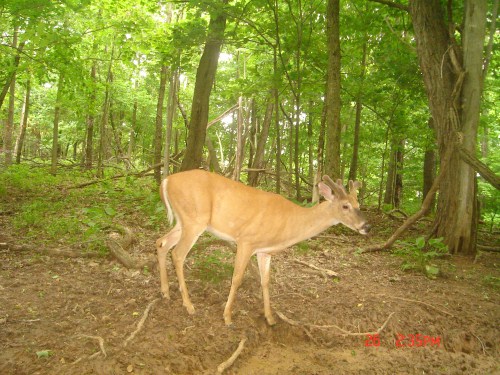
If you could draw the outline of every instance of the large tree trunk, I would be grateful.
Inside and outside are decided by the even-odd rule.
[[[329,175],[334,179],[341,178],[340,152],[341,138],[341,127],[340,118],[341,102],[340,93],[341,85],[340,66],[341,60],[340,47],[339,8],[340,10],[339,0],[328,0],[327,9],[327,45],[328,55],[327,78],[327,85],[325,101],[326,111],[326,136],[325,159],[325,173]]]
[[[486,0],[466,1],[463,39],[463,55],[460,54],[455,42],[449,35],[442,6],[440,0],[430,0],[426,1],[410,0],[409,10],[412,17],[416,38],[419,60],[429,101],[430,110],[435,123],[441,166],[444,162],[449,164],[441,184],[436,219],[436,235],[444,237],[451,253],[474,254],[476,249],[476,236],[477,220],[476,197],[474,171],[461,159],[455,144],[460,141],[467,150],[475,153],[482,77],[482,51],[485,33],[486,7]],[[444,160],[448,148],[452,148],[450,160]]]
[[[16,163],[18,164],[20,163],[26,132],[28,120],[30,103],[31,84],[31,80],[28,78],[26,85],[26,91],[25,96],[24,103],[21,115],[21,122],[20,131],[16,143],[15,149],[16,159]]]
[[[181,171],[199,168],[201,166],[203,158],[203,145],[204,147],[208,120],[210,95],[215,78],[220,51],[226,25],[226,15],[220,8],[217,14],[211,14],[206,43],[198,66],[192,104],[189,130],[187,140],[187,145],[183,161],[181,167]],[[223,0],[221,4],[226,4],[228,0]]]
[[[162,149],[163,139],[162,135],[163,119],[163,111],[168,69],[167,65],[162,63],[160,77],[160,82],[158,94],[157,106],[156,111],[155,128],[155,132],[153,144],[154,151],[153,154],[153,165],[157,165],[154,169],[154,179],[159,185],[161,181],[161,169]]]
[[[422,200],[424,200],[431,189],[433,183],[436,176],[436,154],[434,144],[436,143],[432,142],[427,147],[424,154],[423,179],[423,189]],[[434,193],[430,203],[430,209],[427,214],[433,213],[434,210],[436,193]],[[429,128],[434,129],[433,120],[434,119],[430,118],[428,124]]]

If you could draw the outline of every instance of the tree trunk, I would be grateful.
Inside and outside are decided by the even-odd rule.
[[[61,106],[62,90],[64,79],[63,75],[60,73],[59,77],[56,97],[56,101],[54,110],[53,133],[52,141],[51,164],[51,174],[55,175],[57,172],[57,168],[58,158],[60,150],[59,141],[59,126]]]
[[[435,124],[441,163],[450,163],[441,184],[436,219],[436,235],[444,237],[451,253],[474,254],[476,249],[477,218],[475,179],[473,169],[460,159],[458,150],[451,151],[450,161],[443,160],[449,147],[455,149],[455,142],[460,142],[470,151],[475,153],[480,100],[482,89],[481,85],[482,71],[482,50],[485,36],[486,0],[466,1],[462,56],[449,34],[440,0],[419,1],[410,0],[409,9],[412,17],[417,45],[417,51],[432,114]],[[463,58],[463,65],[463,70],[461,64]]]
[[[435,178],[436,174],[436,153],[434,147],[434,141],[432,144],[428,146],[424,154],[423,179],[423,191],[422,200],[424,200],[431,188]],[[436,192],[430,201],[430,208],[428,213],[432,213],[434,211]],[[428,124],[430,129],[434,129],[433,121],[430,117]]]
[[[161,181],[161,169],[162,149],[163,139],[162,135],[163,119],[163,111],[168,69],[167,65],[162,63],[160,77],[160,84],[158,94],[157,106],[156,111],[155,128],[155,132],[153,144],[154,153],[153,154],[153,165],[158,165],[154,169],[154,179],[159,185]]]
[[[257,186],[258,184],[259,173],[258,169],[262,169],[263,165],[265,150],[265,145],[266,145],[272,120],[273,111],[274,105],[273,101],[269,99],[267,104],[266,109],[264,120],[262,124],[262,129],[259,135],[253,163],[251,167],[253,170],[249,172],[248,177],[248,181],[251,186]]]
[[[169,175],[170,165],[170,152],[172,140],[172,132],[176,103],[177,88],[179,75],[178,69],[174,69],[171,73],[169,87],[169,93],[167,101],[167,109],[166,132],[164,152],[164,159],[163,174],[165,177]]]
[[[243,140],[244,136],[243,131],[244,133],[244,125],[243,102],[243,98],[241,95],[238,99],[237,124],[236,141],[235,162],[232,179],[239,182],[240,178],[241,169],[243,161],[243,154],[244,142]]]
[[[132,166],[133,165],[132,161],[135,148],[136,139],[138,131],[137,119],[138,103],[137,98],[135,98],[134,101],[132,113],[131,126],[129,137],[129,141],[127,154],[128,162],[128,166]]]
[[[366,40],[363,44],[363,52],[361,64],[360,85],[356,99],[356,109],[354,131],[353,147],[352,156],[349,172],[349,180],[355,181],[357,178],[358,160],[359,154],[359,135],[361,123],[361,114],[363,106],[362,100],[363,86],[366,68],[367,43]]]
[[[4,145],[5,151],[5,166],[7,167],[12,164],[13,150],[13,144],[14,122],[15,100],[15,96],[16,76],[14,75],[11,80],[11,84],[9,90],[9,100],[7,120],[6,122],[5,131]]]
[[[16,72],[18,68],[20,61],[20,56],[23,50],[25,43],[24,41],[17,45],[18,37],[18,28],[17,25],[14,29],[12,48],[17,51],[14,57],[13,66],[9,69],[10,71],[7,77],[1,92],[0,93],[0,108],[2,107],[4,100],[12,85],[12,81],[15,80]]]
[[[94,135],[95,113],[96,91],[95,87],[97,70],[97,63],[95,60],[92,65],[90,77],[92,87],[89,99],[89,106],[88,113],[86,119],[86,131],[85,154],[85,169],[90,170],[93,164],[93,143]],[[97,47],[94,47],[93,50],[97,52]]]
[[[210,22],[208,28],[207,40],[198,66],[191,110],[190,125],[187,138],[187,145],[183,161],[181,166],[181,170],[195,169],[201,167],[203,156],[203,145],[204,147],[208,120],[210,94],[214,83],[220,50],[223,40],[226,23],[226,14],[220,9],[218,13],[212,13],[210,17]],[[222,4],[227,4],[227,0],[222,0]]]
[[[98,154],[97,177],[102,179],[104,176],[104,160],[107,155],[107,143],[108,139],[107,130],[107,124],[109,120],[110,94],[110,86],[112,82],[113,78],[112,70],[114,51],[114,44],[112,48],[111,56],[108,68],[105,90],[104,97],[104,101],[102,107],[102,111],[100,125],[100,133]]]
[[[21,115],[21,120],[20,131],[16,143],[15,149],[16,159],[16,164],[20,164],[23,147],[25,138],[28,120],[30,103],[31,81],[28,77],[26,84],[26,90],[23,108]]]
[[[327,7],[327,47],[328,55],[327,78],[327,87],[325,100],[326,112],[325,124],[326,136],[325,159],[325,173],[334,179],[341,178],[340,161],[341,130],[340,117],[341,102],[340,95],[341,84],[340,67],[341,57],[340,53],[339,0],[328,0]]]

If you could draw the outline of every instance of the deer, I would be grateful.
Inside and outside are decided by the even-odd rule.
[[[280,195],[254,188],[211,172],[198,169],[173,174],[162,180],[160,187],[160,196],[166,208],[168,220],[172,226],[175,218],[175,225],[169,232],[156,241],[157,256],[160,274],[161,293],[164,298],[170,299],[166,265],[167,252],[175,246],[171,254],[184,306],[189,314],[194,314],[195,310],[189,296],[184,274],[184,262],[189,252],[201,234],[207,231],[222,239],[236,243],[236,252],[230,290],[223,314],[225,325],[232,325],[232,310],[238,288],[242,282],[245,270],[252,256],[256,254],[261,284],[264,308],[264,315],[268,324],[272,327],[276,323],[271,310],[269,290],[271,257],[297,243],[315,236],[330,227],[340,223],[365,236],[371,228],[359,207],[357,191],[361,186],[361,182],[349,181],[349,193],[344,187],[341,180],[334,181],[326,174],[318,185],[319,193],[325,200],[311,207],[303,207],[288,200]]]

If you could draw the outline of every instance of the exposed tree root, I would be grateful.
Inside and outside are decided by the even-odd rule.
[[[137,327],[124,342],[123,345],[124,347],[128,345],[128,344],[137,334],[143,327],[144,324],[153,305],[161,299],[159,298],[158,298],[151,301],[146,308],[141,319],[137,325]]]
[[[104,340],[102,337],[98,336],[94,336],[90,335],[81,334],[76,337],[85,338],[87,338],[95,340],[97,340],[99,344],[100,351],[97,352],[87,357],[87,359],[92,359],[102,354],[104,357],[108,357],[104,347]],[[78,363],[82,360],[84,359],[84,357],[80,357],[71,364],[74,365]]]
[[[218,366],[217,371],[218,374],[222,374],[225,370],[232,366],[241,353],[247,340],[245,336],[240,342],[237,349],[236,350],[231,356],[229,359],[222,363]]]
[[[380,294],[380,296],[387,297],[404,301],[409,302],[421,304],[431,308],[437,311],[450,316],[452,317],[456,317],[454,315],[444,310],[438,308],[428,303],[421,301],[400,297],[390,295]]]
[[[291,325],[294,326],[304,327],[317,329],[324,330],[336,329],[341,332],[331,332],[334,334],[344,336],[363,336],[379,334],[383,331],[391,318],[396,312],[391,313],[386,320],[376,331],[368,332],[351,332],[344,329],[336,325],[319,325],[303,323],[298,322],[291,319],[287,317],[282,313],[276,310],[276,313],[282,320]]]

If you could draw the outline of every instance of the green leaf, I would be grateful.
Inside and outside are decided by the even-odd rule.
[[[49,358],[51,354],[52,356],[51,350],[41,350],[36,352],[37,358]]]
[[[112,217],[116,215],[116,210],[114,210],[111,206],[110,208],[109,206],[104,209],[106,214],[109,216],[113,216]]]
[[[433,265],[426,265],[425,268],[426,273],[428,277],[433,278],[435,278],[439,273],[439,268]]]
[[[423,249],[425,246],[425,237],[421,236],[422,237],[418,237],[415,242],[416,243],[416,247],[419,249]]]

